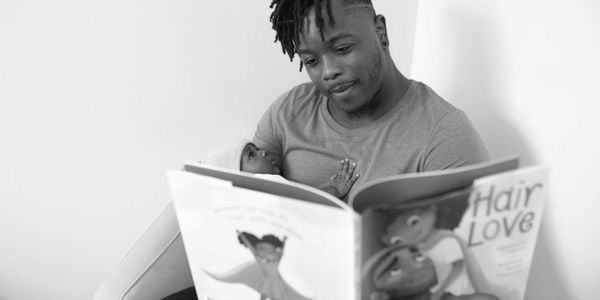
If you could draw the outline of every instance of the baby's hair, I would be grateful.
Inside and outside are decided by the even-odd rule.
[[[249,147],[254,147],[259,148],[252,142],[248,142],[244,147],[243,151],[244,151]]]
[[[325,20],[322,14],[323,7],[325,7],[328,17],[330,27],[336,23],[333,17],[331,1],[336,0],[272,0],[270,6],[273,10],[270,19],[273,28],[276,32],[275,42],[280,41],[283,53],[288,55],[292,61],[296,52],[299,41],[299,34],[302,30],[304,20],[308,13],[310,8],[314,6],[315,12],[315,21],[322,38],[323,34]],[[358,5],[372,9],[372,4],[370,0],[343,0],[345,6],[360,4]],[[300,61],[300,72],[302,69],[303,65]]]

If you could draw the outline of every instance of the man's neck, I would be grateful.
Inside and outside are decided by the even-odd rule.
[[[329,102],[328,103],[328,109],[333,118],[341,125],[347,128],[352,129],[360,128],[373,122],[381,117],[399,102],[403,97],[409,88],[410,82],[405,76],[394,67],[391,75],[386,80],[369,105],[355,112],[348,112],[338,109]]]

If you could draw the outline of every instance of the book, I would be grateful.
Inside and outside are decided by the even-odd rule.
[[[264,176],[214,167],[194,162],[186,163],[183,169],[168,171],[168,177],[173,201],[197,294],[200,299],[270,299],[285,300],[308,299],[362,299],[377,300],[408,299],[490,299],[519,300],[523,299],[548,187],[548,168],[541,166],[519,168],[518,158],[510,157],[479,164],[446,170],[390,176],[363,185],[352,191],[347,203],[320,190],[298,183],[273,179]]]

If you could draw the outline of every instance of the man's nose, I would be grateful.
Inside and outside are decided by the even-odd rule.
[[[341,73],[339,66],[335,58],[329,57],[324,57],[322,60],[322,64],[323,68],[322,70],[323,76],[324,81],[328,81],[336,79]]]

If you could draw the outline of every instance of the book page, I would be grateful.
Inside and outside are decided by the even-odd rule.
[[[512,171],[477,179],[472,186],[428,198],[400,201],[367,208],[362,214],[363,245],[362,266],[362,299],[452,299],[457,296],[461,299],[516,300],[523,299],[534,248],[539,229],[544,200],[547,196],[547,168],[536,167]]]
[[[356,299],[355,278],[354,228],[357,216],[350,211],[344,209],[312,203],[217,183],[214,178],[181,171],[173,171],[168,173],[174,204],[191,270],[199,299],[260,299],[264,297],[270,299]]]
[[[493,176],[487,177],[475,181],[470,200],[470,205],[464,216],[461,224],[456,230],[457,234],[463,237],[468,247],[478,261],[485,274],[491,286],[491,290],[502,299],[511,300],[518,300],[523,299],[539,230],[544,206],[548,193],[548,169],[544,167],[532,167]]]
[[[269,178],[263,174],[255,174],[233,170],[226,169],[195,162],[187,162],[184,167],[185,171],[229,181],[233,185],[239,187],[277,195],[296,199],[318,204],[329,206],[342,208],[350,210],[349,206],[339,199],[321,190],[302,184],[286,180],[282,177],[276,180]]]
[[[397,202],[431,197],[471,186],[474,180],[481,177],[516,169],[520,163],[516,157],[507,157],[486,162],[452,169],[395,175],[370,182],[365,184],[352,193],[349,203],[351,207],[359,213],[368,208],[374,206],[379,206]]]

